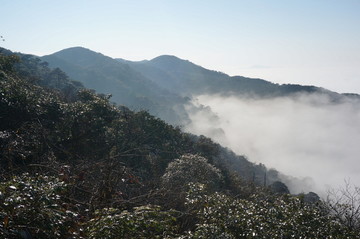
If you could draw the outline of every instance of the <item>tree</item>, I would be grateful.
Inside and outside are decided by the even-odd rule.
[[[137,207],[131,211],[115,209],[116,208],[106,208],[96,211],[95,217],[88,222],[86,226],[86,230],[87,238],[94,239],[103,238],[101,239],[122,238],[126,239],[137,238],[141,239],[152,238],[176,238],[178,229],[176,222],[176,217],[177,212],[172,210],[168,211],[161,211],[159,206],[149,205]]]
[[[183,191],[187,190],[187,185],[192,182],[193,183],[201,183],[207,185],[208,189],[215,190],[219,188],[222,178],[221,174],[219,169],[208,163],[207,159],[198,155],[189,154],[185,154],[179,158],[169,164],[164,175],[162,177],[162,184],[165,188],[177,191]]]
[[[275,193],[280,194],[290,194],[290,192],[287,186],[283,183],[279,181],[276,181],[269,186],[271,190]]]
[[[350,230],[357,231],[360,235],[360,188],[356,186],[351,186],[349,182],[345,180],[345,186],[336,190],[333,189],[329,190],[326,202],[327,207],[331,215],[335,217],[339,222]]]
[[[4,55],[0,48],[0,74],[1,72],[1,71],[7,74],[12,73],[13,73],[13,68],[15,63],[19,62],[20,58],[18,56],[14,55]]]
[[[249,200],[237,199],[225,194],[216,192],[212,194],[206,193],[204,185],[198,184],[191,184],[186,203],[189,208],[193,210],[197,217],[198,221],[194,230],[190,232],[187,238],[234,238],[247,239],[251,238],[258,239],[281,238],[309,238],[313,239],[322,238],[345,238],[350,239],[360,238],[359,234],[342,226],[324,211],[322,207],[305,203],[300,198],[289,195],[254,195]]]
[[[30,176],[28,173],[23,175],[14,177],[10,180],[0,183],[0,238],[76,238],[78,226],[77,221],[77,214],[72,210],[71,205],[66,202],[63,197],[67,191],[67,185],[62,181],[55,177],[38,175]]]

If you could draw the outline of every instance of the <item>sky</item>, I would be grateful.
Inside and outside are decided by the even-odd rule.
[[[49,1],[45,0],[0,0],[0,33],[5,39],[0,46],[15,51],[43,56],[72,46],[82,46],[111,57],[132,60],[151,59],[164,54],[175,55],[209,69],[221,71],[230,75],[239,75],[256,78],[260,78],[276,83],[288,83],[320,86],[338,92],[360,93],[360,0],[303,0],[299,1],[281,0],[228,0],[224,1],[204,0],[76,0]]]

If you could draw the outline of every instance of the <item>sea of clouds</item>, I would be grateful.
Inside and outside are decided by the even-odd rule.
[[[334,102],[329,96],[318,94],[301,94],[291,97],[281,97],[265,99],[259,99],[246,97],[211,95],[201,95],[193,98],[193,103],[198,109],[188,106],[188,112],[192,121],[185,129],[196,134],[200,134],[210,137],[224,146],[228,147],[238,154],[247,156],[250,161],[264,164],[269,168],[274,168],[283,173],[303,180],[304,185],[290,185],[290,190],[294,193],[313,191],[325,194],[326,190],[344,185],[345,180],[360,187],[360,101],[352,98],[347,98]]]

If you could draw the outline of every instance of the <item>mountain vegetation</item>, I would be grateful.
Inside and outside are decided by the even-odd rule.
[[[112,103],[109,95],[99,94],[70,79],[62,70],[49,68],[48,64],[31,55],[15,54],[0,48],[0,238],[225,238],[360,238],[360,214],[356,203],[350,204],[337,197],[330,197],[327,204],[312,195],[290,195],[274,169],[268,170],[264,165],[251,163],[244,156],[239,156],[215,143],[211,139],[182,132],[180,128],[171,125],[145,111],[133,111],[125,106]],[[359,200],[359,194],[349,194],[347,190],[342,194]]]

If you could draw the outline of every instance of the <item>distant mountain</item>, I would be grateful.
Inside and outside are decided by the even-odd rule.
[[[261,79],[251,78],[240,76],[230,76],[221,72],[209,70],[185,60],[180,59],[174,56],[164,55],[155,58],[149,61],[134,62],[118,59],[118,61],[125,62],[135,70],[141,73],[159,85],[173,92],[183,96],[189,96],[201,94],[232,94],[257,97],[267,97],[288,96],[299,92],[328,94],[335,99],[345,96],[327,90],[319,87],[288,84],[281,85],[272,83]]]
[[[153,114],[171,123],[178,124],[183,121],[182,114],[186,114],[183,108],[185,102],[184,98],[178,96],[159,86],[125,63],[81,47],[74,47],[57,52],[47,56],[43,56],[41,59],[49,63],[49,67],[56,67],[60,68],[72,78],[77,80],[83,83],[85,87],[93,89],[100,93],[108,94],[112,94],[112,101],[129,107],[136,110],[147,109]]]
[[[188,61],[180,59],[175,56],[165,55],[149,60],[135,62],[122,59],[114,59],[81,47],[72,47],[41,58],[48,63],[50,67],[59,67],[73,79],[80,81],[85,87],[93,89],[100,93],[112,94],[112,101],[125,105],[135,110],[144,109],[172,124],[185,125],[189,120],[185,106],[191,104],[191,98],[203,94],[216,94],[229,95],[233,94],[237,96],[262,98],[277,97],[286,97],[296,95],[300,93],[314,93],[327,95],[336,101],[345,97],[360,98],[359,95],[339,94],[319,87],[288,84],[281,85],[272,83],[268,81],[240,76],[230,76],[221,72],[209,70]],[[193,106],[194,111],[202,109]]]

